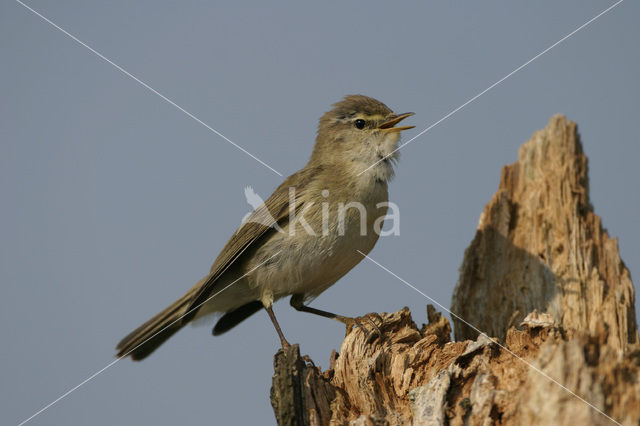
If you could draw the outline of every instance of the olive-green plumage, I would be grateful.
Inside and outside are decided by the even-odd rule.
[[[387,183],[392,177],[400,131],[413,127],[393,127],[412,113],[396,115],[384,104],[372,98],[360,95],[351,95],[346,97],[320,118],[315,146],[306,166],[287,178],[261,206],[253,212],[228,241],[214,262],[211,271],[175,302],[125,337],[117,346],[117,357],[130,356],[135,360],[143,359],[190,321],[211,314],[222,315],[213,330],[214,336],[227,331],[260,309],[265,308],[276,328],[283,346],[288,345],[271,309],[273,302],[283,297],[292,296],[291,305],[299,310],[317,314],[351,324],[358,320],[309,307],[302,303],[317,296],[343,276],[363,258],[359,252],[369,253],[378,239],[373,220],[386,214],[386,207],[380,209],[379,204],[388,200]],[[367,214],[364,223],[357,209],[347,209],[342,217],[334,213],[347,203],[356,203]]]

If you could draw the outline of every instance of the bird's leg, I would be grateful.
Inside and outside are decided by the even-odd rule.
[[[282,347],[285,352],[289,349],[290,345],[284,336],[282,331],[276,318],[271,306],[264,306],[276,330],[281,341]]]
[[[372,325],[376,334],[382,337],[382,332],[378,326],[368,315],[376,316],[382,324],[382,318],[377,314],[369,314],[362,317],[356,317],[356,318],[339,315],[326,311],[306,306],[303,302],[304,296],[300,294],[294,294],[290,300],[290,305],[298,311],[312,313],[327,318],[334,319],[345,324],[347,328],[346,333],[348,335],[354,326],[359,327],[367,336],[367,342],[371,336],[367,331],[362,324],[363,319],[367,321]]]

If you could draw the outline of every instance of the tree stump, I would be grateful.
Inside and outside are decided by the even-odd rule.
[[[520,148],[518,163],[503,168],[499,189],[481,215],[476,236],[466,251],[452,302],[456,341],[450,341],[451,324],[430,305],[427,309],[428,324],[417,327],[408,309],[382,315],[381,335],[371,340],[357,327],[344,338],[339,355],[334,352],[329,370],[323,372],[301,358],[297,345],[276,354],[271,400],[279,425],[368,425],[613,424],[636,425],[640,423],[640,348],[635,317],[634,291],[629,272],[620,259],[616,240],[609,237],[589,201],[587,165],[575,124],[555,115],[547,127]]]

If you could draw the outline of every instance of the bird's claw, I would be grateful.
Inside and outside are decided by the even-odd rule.
[[[351,317],[337,316],[336,320],[343,322],[346,326],[346,336],[348,336],[355,326],[361,329],[365,335],[365,342],[368,343],[372,342],[377,337],[382,337],[382,332],[380,328],[371,317],[379,320],[381,326],[383,323],[383,319],[378,313],[370,313],[363,316],[357,317]],[[372,326],[372,330],[369,331],[363,324],[365,321]]]
[[[379,320],[381,325],[383,324],[384,320],[382,316],[376,312],[373,312],[368,314],[365,316],[370,316],[375,317],[375,319]]]

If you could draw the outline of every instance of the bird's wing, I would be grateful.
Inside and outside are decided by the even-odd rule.
[[[224,247],[212,265],[208,278],[201,286],[192,299],[188,309],[188,314],[182,319],[185,323],[194,317],[200,305],[204,303],[216,290],[216,285],[220,276],[235,263],[242,260],[243,254],[261,237],[271,232],[277,232],[276,227],[286,222],[289,218],[290,192],[289,188],[295,188],[295,211],[299,210],[303,204],[301,200],[309,183],[320,170],[320,167],[303,169],[288,177],[260,207],[253,211],[247,219],[233,235]]]

